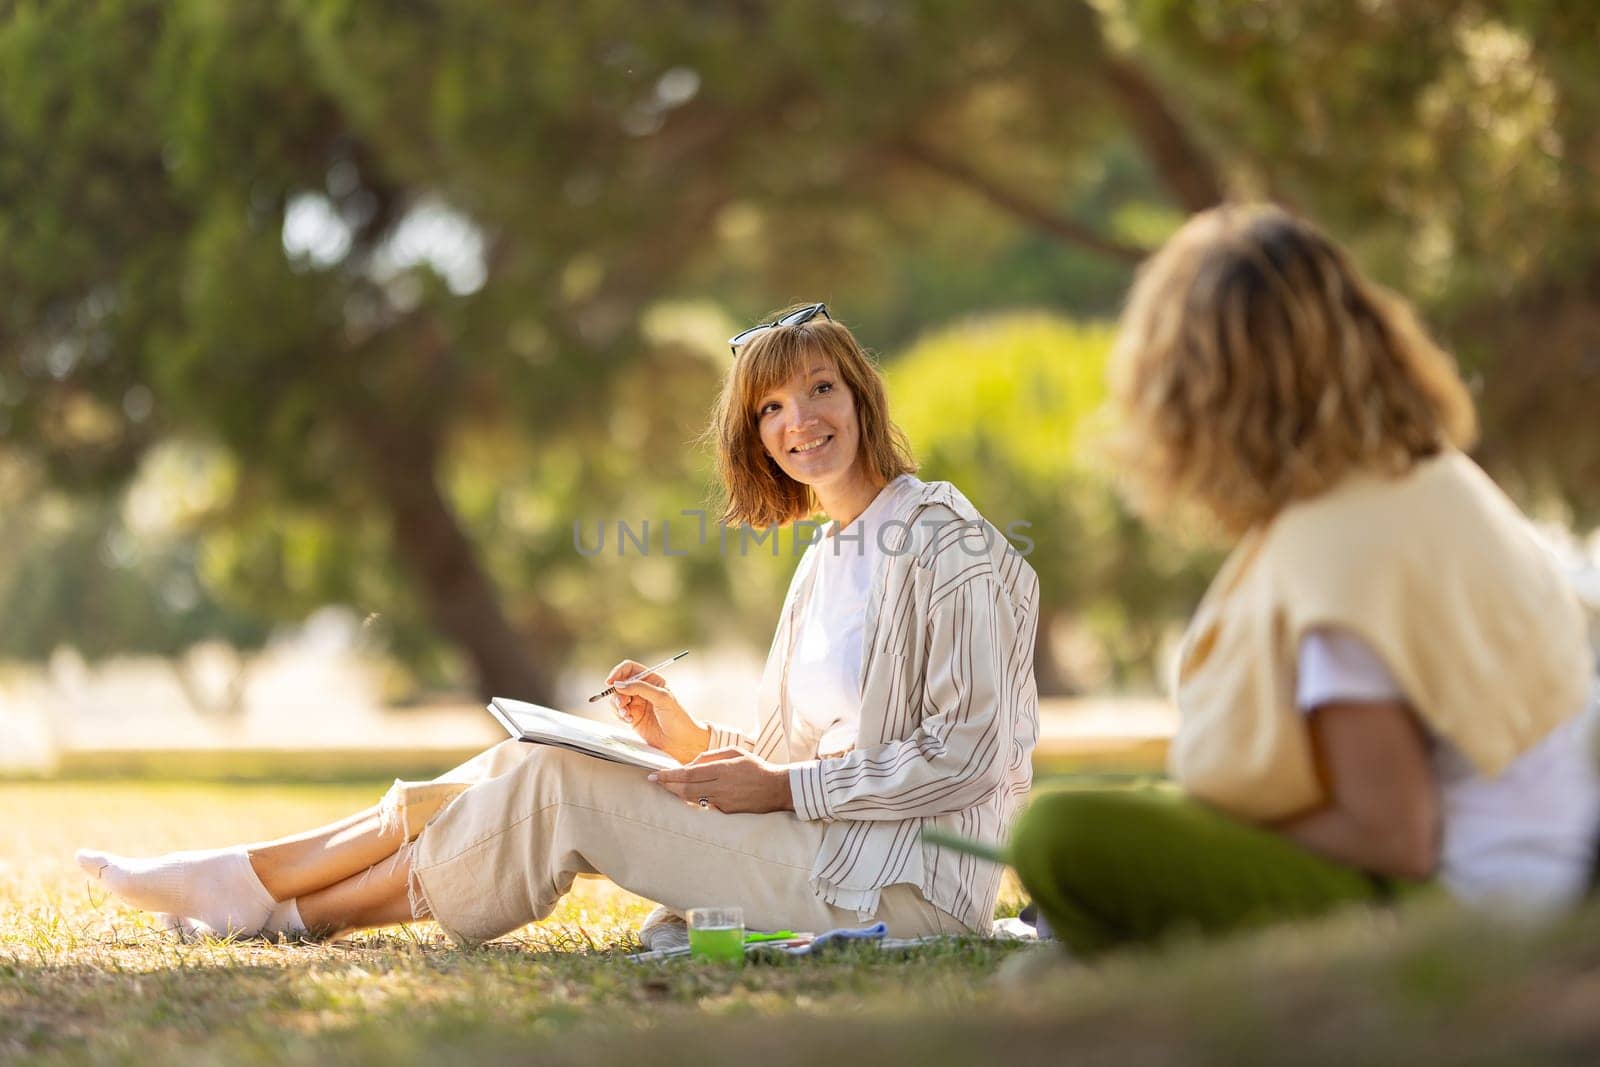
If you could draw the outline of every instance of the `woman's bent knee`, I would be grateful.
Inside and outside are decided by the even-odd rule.
[[[1119,854],[1147,842],[1155,825],[1170,822],[1174,815],[1174,799],[1152,790],[1128,789],[1120,790],[1065,790],[1037,795],[1019,821],[1012,838],[1011,854],[1019,876],[1035,897],[1071,892],[1078,873],[1094,883],[1105,866],[1116,865]]]
[[[1140,790],[1067,790],[1041,794],[1035,798],[1019,821],[1013,836],[1013,851],[1018,853],[1081,854],[1097,852],[1126,838],[1130,824],[1147,822],[1159,816],[1166,804]]]

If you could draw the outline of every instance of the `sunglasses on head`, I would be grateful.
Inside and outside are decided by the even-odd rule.
[[[754,326],[739,333],[729,339],[730,350],[736,355],[739,347],[761,331],[780,326],[797,326],[810,321],[818,315],[831,321],[831,317],[824,303],[816,303],[798,309],[774,321]]]

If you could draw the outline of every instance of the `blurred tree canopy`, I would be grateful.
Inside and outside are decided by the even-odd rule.
[[[1550,0],[1440,5],[1407,0],[1359,6],[1328,2],[1279,5],[1211,0],[1104,3],[1108,36],[1161,71],[1164,84],[1184,87],[1188,110],[1237,192],[1280,199],[1318,219],[1355,247],[1359,259],[1391,285],[1422,303],[1433,325],[1459,356],[1476,387],[1485,429],[1480,458],[1527,497],[1560,498],[1587,525],[1600,518],[1600,436],[1589,431],[1600,392],[1600,240],[1600,7]]]
[[[1484,386],[1487,459],[1527,488],[1582,505],[1600,482],[1600,438],[1582,433],[1600,373],[1595,165],[1600,159],[1595,25],[1581,6],[1527,1],[1501,5],[1048,2],[1028,0],[999,9],[925,1],[517,5],[497,0],[396,4],[368,0],[57,0],[0,7],[0,423],[6,457],[85,500],[117,498],[159,445],[214,451],[227,489],[185,520],[204,601],[233,617],[292,618],[333,600],[373,613],[398,654],[447,675],[464,668],[479,689],[540,698],[581,637],[644,643],[765,627],[789,563],[765,558],[585,556],[574,550],[573,521],[658,520],[706,502],[706,457],[693,445],[727,358],[719,340],[772,305],[825,298],[890,360],[925,330],[990,309],[1033,305],[1092,319],[1111,313],[1136,261],[1188,213],[1231,194],[1275,196],[1321,217],[1391,283],[1425,302]],[[912,348],[907,364],[973,383],[973,404],[922,431],[929,469],[984,488],[979,505],[1064,531],[1044,572],[1051,613],[1107,619],[1134,660],[1187,585],[1192,558],[1146,534],[1092,477],[1070,438],[1083,408],[1046,409],[1031,381],[1084,398],[1095,333],[1007,319],[998,336],[958,331]],[[896,402],[909,424],[922,418],[926,373],[896,370]],[[1020,404],[1061,437],[1013,417]],[[984,367],[1019,376],[990,387]]]

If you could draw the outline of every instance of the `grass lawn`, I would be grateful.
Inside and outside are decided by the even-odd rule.
[[[475,951],[455,950],[428,923],[320,947],[171,942],[146,918],[92,892],[70,858],[79,843],[148,852],[299,829],[364,805],[381,792],[383,782],[247,783],[84,780],[0,785],[0,1061],[225,1063],[292,1062],[599,1062],[808,1064],[1105,1063],[1441,1062],[1496,1064],[1580,1064],[1600,1061],[1600,910],[1541,931],[1498,927],[1439,908],[1398,915],[1362,913],[1249,935],[1218,945],[1184,944],[1016,978],[1018,949],[998,944],[952,944],[893,959],[868,952],[734,970],[682,961],[642,966],[622,958],[647,904],[598,879],[583,879],[551,921]]]

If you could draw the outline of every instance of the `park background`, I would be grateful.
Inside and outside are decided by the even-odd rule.
[[[795,557],[791,532],[747,552],[697,537],[697,508],[716,518],[710,454],[700,440],[734,333],[785,304],[822,299],[880,357],[925,478],[951,478],[996,525],[1025,521],[1043,591],[1038,679],[1054,710],[1095,712],[1062,754],[1092,734],[1142,741],[1171,725],[1160,695],[1167,654],[1224,548],[1198,516],[1151,527],[1129,511],[1097,446],[1113,320],[1138,262],[1191,214],[1226,199],[1272,199],[1319,220],[1378,278],[1413,300],[1462,366],[1484,421],[1477,457],[1573,561],[1593,555],[1600,512],[1600,18],[1583,0],[1477,3],[1194,0],[1014,2],[381,3],[376,0],[61,0],[0,6],[0,772],[57,780],[4,786],[13,816],[0,867],[24,918],[7,936],[42,939],[23,979],[43,981],[78,957],[43,935],[84,904],[57,856],[81,833],[172,788],[178,805],[214,805],[213,834],[241,834],[273,794],[227,792],[245,778],[294,794],[296,776],[339,780],[289,806],[296,818],[354,802],[390,772],[423,772],[495,736],[480,698],[502,694],[572,706],[617,659],[696,649],[673,678],[696,713],[739,722]],[[20,1021],[0,1039],[53,1047],[58,1026],[14,989]],[[152,832],[151,848],[190,843],[175,823]],[[96,1047],[71,1011],[66,1031]],[[1130,770],[1157,765],[1133,745]]]
[[[568,704],[619,658],[697,648],[680,675],[725,717],[737,718],[796,555],[697,543],[689,510],[715,508],[703,430],[733,332],[791,301],[823,300],[881,356],[925,477],[953,479],[997,525],[1026,521],[1043,587],[1039,679],[1046,695],[1158,693],[1164,654],[1219,550],[1198,523],[1153,529],[1130,516],[1095,448],[1110,323],[1138,261],[1191,213],[1227,197],[1276,199],[1325,223],[1377,277],[1415,300],[1462,364],[1484,415],[1479,457],[1530,511],[1581,539],[1600,502],[1600,310],[1598,41],[1589,4],[949,3],[461,5],[105,2],[11,5],[0,33],[0,435],[0,737],[11,763],[49,768],[74,746],[126,747],[138,731],[217,740],[356,738],[372,726],[358,709],[457,706],[494,694]]]

